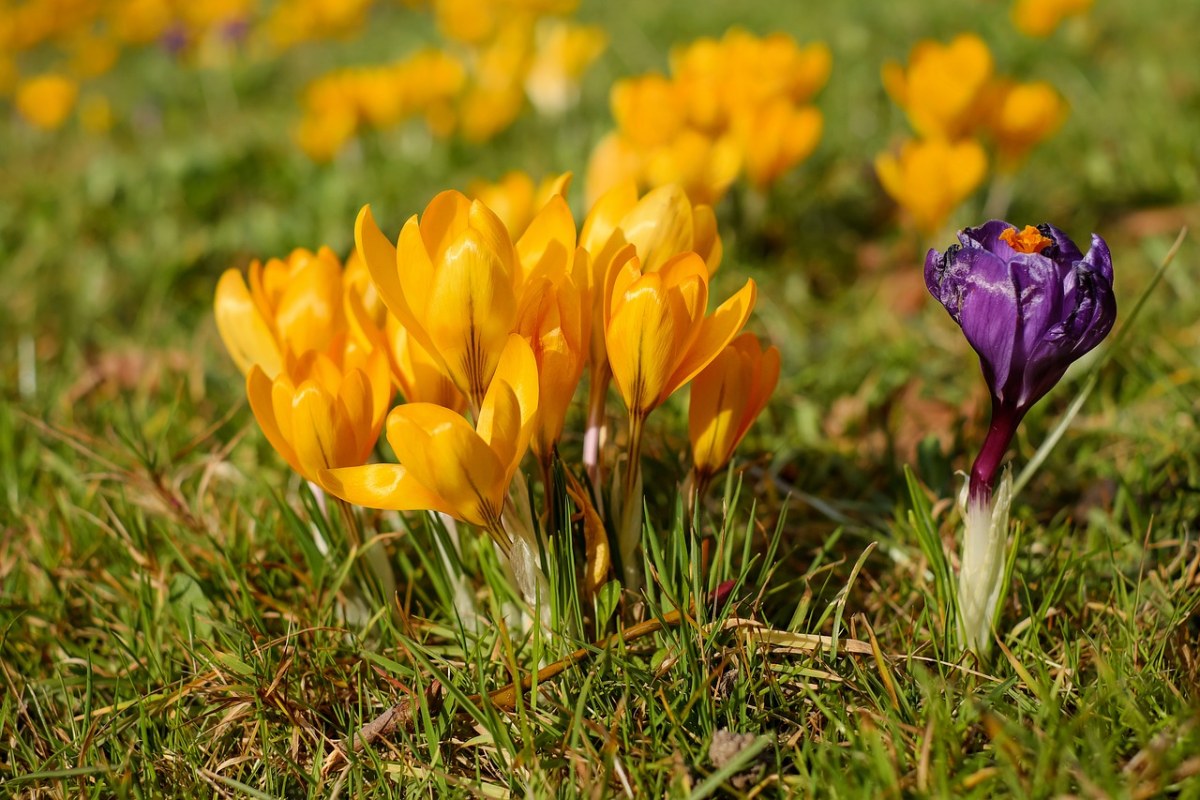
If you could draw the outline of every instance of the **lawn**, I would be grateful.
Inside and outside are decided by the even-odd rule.
[[[380,2],[361,31],[272,54],[249,46],[212,62],[174,58],[158,45],[132,48],[87,87],[111,104],[112,125],[100,132],[74,117],[58,130],[38,130],[0,103],[0,554],[0,795],[19,797],[548,797],[957,796],[1200,797],[1200,49],[1200,5],[1182,0],[1103,0],[1044,39],[1017,33],[1006,1],[641,3],[627,8],[585,0],[574,16],[607,31],[609,46],[583,78],[578,106],[553,119],[528,111],[487,143],[434,137],[419,123],[364,133],[326,164],[310,160],[293,139],[305,84],[332,67],[389,61],[437,38],[427,9]],[[615,567],[594,593],[581,591],[586,554],[578,524],[544,540],[545,608],[527,608],[497,547],[463,524],[459,556],[447,556],[453,525],[435,514],[351,511],[289,469],[260,430],[214,320],[213,299],[221,272],[303,247],[351,253],[359,209],[367,203],[389,237],[438,193],[517,170],[576,175],[566,200],[582,225],[589,152],[613,124],[608,92],[615,79],[666,68],[670,47],[735,26],[829,45],[833,71],[813,101],[825,124],[814,154],[761,191],[740,180],[714,207],[725,256],[712,281],[710,309],[753,277],[759,300],[746,328],[780,349],[782,373],[765,411],[690,518],[687,390],[649,416],[643,446],[642,589],[622,591]],[[944,571],[957,569],[961,518],[954,502],[988,427],[988,392],[973,351],[921,278],[926,248],[946,249],[958,228],[983,223],[988,205],[1019,226],[1051,221],[1082,245],[1097,231],[1112,248],[1117,327],[1028,413],[1007,453],[1015,475],[1034,464],[1011,507],[1011,577],[989,654],[960,653]],[[935,232],[914,229],[879,184],[872,161],[908,135],[908,122],[880,82],[884,61],[905,61],[914,43],[970,31],[986,39],[1000,73],[1050,82],[1070,107],[1063,125],[1010,178],[990,174]],[[554,469],[561,512],[568,472],[581,480],[586,390],[571,409]],[[608,408],[613,448],[625,447],[624,412],[614,389]]]

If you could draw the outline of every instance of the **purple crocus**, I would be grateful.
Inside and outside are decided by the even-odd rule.
[[[1111,257],[1104,239],[1093,233],[1091,248],[1085,256],[1063,232],[1052,225],[1026,226],[1023,231],[1002,220],[992,220],[977,228],[969,228],[958,234],[959,242],[942,253],[930,248],[925,260],[925,279],[928,289],[958,323],[978,356],[992,397],[992,417],[988,435],[971,471],[969,494],[971,502],[989,502],[1000,462],[1024,414],[1059,381],[1071,363],[1095,347],[1112,330],[1116,315]]]

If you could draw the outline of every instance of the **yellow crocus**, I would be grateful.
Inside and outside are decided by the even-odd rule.
[[[1028,36],[1042,38],[1046,37],[1053,33],[1066,17],[1085,14],[1093,4],[1093,0],[1016,0],[1011,9],[1011,17],[1018,30]]]
[[[487,530],[507,554],[512,542],[501,521],[509,486],[532,436],[539,397],[537,367],[532,349],[525,340],[515,333],[509,337],[473,428],[462,416],[440,406],[422,402],[399,405],[387,416],[386,435],[400,464],[376,464],[336,469],[323,473],[324,483],[334,495],[356,504],[374,508],[398,510],[436,510]]]
[[[884,65],[882,72],[884,87],[895,102],[905,110],[914,129],[923,136],[955,139],[972,133],[980,122],[979,105],[993,73],[993,58],[985,42],[975,34],[958,35],[948,44],[927,40],[918,43],[911,52],[907,68],[891,61]]]
[[[594,147],[589,157],[585,175],[585,200],[589,206],[593,205],[605,194],[617,185],[628,182],[636,184],[640,181],[644,165],[644,155],[635,145],[619,132],[615,131],[603,137]]]
[[[531,102],[540,113],[548,115],[560,115],[578,103],[579,96],[579,84],[584,73],[606,48],[609,39],[601,27],[574,24],[560,20],[543,20],[537,25],[535,51],[525,77],[525,91]]]
[[[695,252],[704,259],[709,275],[716,271],[724,253],[712,206],[693,204],[678,185],[668,185],[652,190],[640,198],[635,181],[623,181],[604,194],[592,207],[581,229],[579,242],[592,256],[593,286],[602,287],[614,260],[628,245],[632,245],[644,272],[652,272],[680,253]],[[594,302],[594,334],[591,339],[591,360],[594,368],[602,369],[607,361],[603,328],[603,292],[597,292]]]
[[[732,131],[713,137],[688,128],[666,144],[652,149],[646,155],[643,182],[649,186],[680,185],[694,203],[714,205],[724,196],[741,170],[743,157],[742,148]]]
[[[588,253],[581,247],[575,251],[570,270],[549,268],[537,271],[531,278],[518,314],[517,330],[531,345],[538,367],[540,404],[532,446],[544,465],[548,465],[555,444],[561,436],[566,414],[588,359],[592,309],[592,279]]]
[[[1067,113],[1066,104],[1053,86],[1045,82],[1015,83],[1005,81],[997,83],[993,89],[987,117],[988,127],[998,149],[1000,168],[1011,171],[1018,166],[1033,147],[1050,136],[1062,125]]]
[[[783,174],[807,158],[812,153],[820,139],[823,126],[822,112],[811,106],[796,106],[784,99],[775,99],[738,118],[734,127],[742,147],[742,159],[747,176],[754,185],[761,189],[770,185]]]
[[[512,240],[500,219],[479,201],[472,201],[458,191],[445,191],[433,198],[419,219],[415,214],[404,224],[395,247],[379,229],[367,205],[359,212],[355,232],[357,247],[385,304],[408,332],[432,357],[476,408],[481,403],[508,337],[514,328],[523,275]]]
[[[292,251],[286,260],[274,258],[264,264],[256,260],[249,267],[249,285],[237,269],[227,269],[218,282],[214,305],[217,327],[229,353],[244,375],[257,363],[269,378],[274,378],[283,369],[286,353],[302,354],[308,351],[325,351],[346,328],[342,308],[342,267],[338,258],[328,247],[322,247],[317,253],[301,248]]]
[[[349,329],[355,343],[367,350],[382,349],[387,355],[394,383],[407,402],[431,402],[459,412],[465,408],[465,399],[454,384],[441,370],[435,359],[409,335],[396,317],[388,311],[371,280],[365,264],[355,250],[348,262],[344,279],[345,291],[345,311]]]
[[[683,129],[686,119],[685,99],[675,84],[669,79],[661,75],[652,73],[641,76],[619,80],[613,86],[610,93],[610,102],[614,118],[620,131],[639,149],[646,149],[670,143]]]
[[[973,139],[951,142],[936,138],[906,141],[901,147],[898,154],[886,153],[878,155],[874,164],[882,187],[911,217],[917,228],[926,233],[934,233],[942,226],[952,211],[978,187],[986,175],[987,159],[982,146]]]
[[[15,105],[21,116],[32,125],[43,130],[56,130],[64,124],[74,105],[80,88],[76,82],[59,74],[49,73],[36,76],[20,83],[16,88]]]
[[[366,352],[352,346],[342,349],[337,359],[321,352],[310,351],[298,356],[288,353],[280,373],[272,378],[258,364],[252,365],[247,376],[247,392],[253,413],[271,445],[297,473],[329,490],[330,486],[323,478],[323,471],[365,463],[377,441],[392,397],[392,388],[386,356],[382,351]]]
[[[734,339],[692,382],[689,409],[689,434],[697,483],[701,492],[712,477],[728,463],[734,451],[767,403],[777,384],[780,374],[780,352],[773,346],[763,349],[754,333],[746,332]]]
[[[633,423],[640,424],[650,412],[706,367],[742,328],[756,301],[756,285],[752,279],[708,316],[708,269],[703,259],[695,253],[683,253],[671,258],[656,271],[644,271],[637,257],[617,258],[608,272],[604,294],[605,340],[611,372]]]

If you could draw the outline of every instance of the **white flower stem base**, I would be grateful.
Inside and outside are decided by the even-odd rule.
[[[985,658],[992,644],[992,628],[997,606],[1004,592],[1008,521],[1012,495],[1011,470],[1006,468],[990,500],[970,499],[965,485],[959,502],[965,521],[957,589],[958,613],[958,631],[962,648]]]

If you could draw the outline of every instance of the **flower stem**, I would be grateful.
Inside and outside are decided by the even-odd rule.
[[[643,497],[643,490],[640,465],[640,458],[645,418],[643,414],[631,413],[629,417],[630,434],[626,472],[620,504],[618,537],[621,565],[627,590],[639,590],[644,582],[640,563],[637,559],[637,550],[640,543]]]
[[[972,467],[970,476],[969,493],[970,501],[983,504],[989,504],[1001,462],[1014,436],[1023,414],[1014,409],[993,400],[991,420],[986,438]]]
[[[593,370],[590,383],[583,456],[584,466],[592,485],[598,511],[603,515],[605,505],[599,501],[603,478],[602,449],[606,423],[606,402],[611,373],[606,364],[603,368]]]

